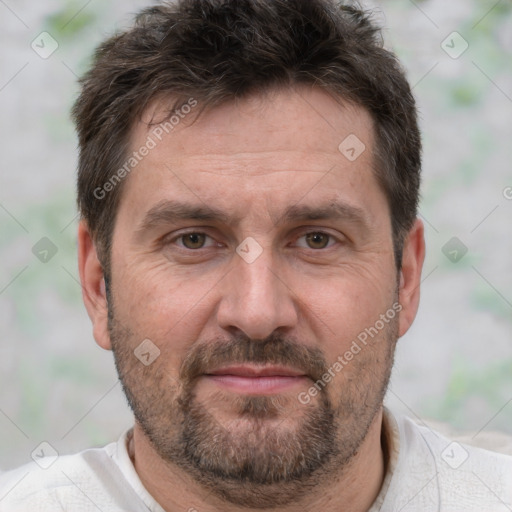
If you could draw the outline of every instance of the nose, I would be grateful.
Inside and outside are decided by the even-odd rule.
[[[265,249],[255,261],[249,263],[235,253],[233,264],[233,268],[224,281],[224,286],[222,296],[217,312],[217,320],[220,327],[229,331],[240,330],[252,339],[264,339],[278,329],[285,332],[296,325],[298,318],[298,314],[293,292],[282,270],[274,263],[271,249]]]

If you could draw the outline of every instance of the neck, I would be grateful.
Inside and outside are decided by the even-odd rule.
[[[382,440],[383,413],[382,408],[375,418],[364,441],[357,453],[345,467],[331,473],[308,492],[307,498],[289,505],[263,509],[270,512],[315,511],[320,509],[324,512],[339,512],[339,510],[349,510],[353,512],[367,512],[375,500],[379,492],[384,478],[385,462]],[[130,449],[130,455],[140,479],[147,490],[166,512],[173,512],[177,510],[199,510],[203,512],[238,512],[242,509],[215,496],[178,467],[161,459],[139,426],[135,424]],[[262,509],[252,509],[244,508],[243,512],[260,512]]]

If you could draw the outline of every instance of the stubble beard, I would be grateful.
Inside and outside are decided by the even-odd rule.
[[[381,407],[390,377],[398,326],[397,318],[389,323],[383,336],[372,345],[368,344],[351,362],[350,377],[345,377],[343,370],[332,380],[340,379],[341,395],[334,405],[326,386],[308,405],[301,404],[295,395],[253,396],[235,396],[220,391],[209,396],[211,405],[201,400],[196,393],[197,378],[206,365],[222,362],[233,363],[269,363],[293,365],[308,371],[313,383],[327,371],[328,366],[319,349],[308,348],[274,335],[265,340],[254,341],[242,336],[225,341],[211,342],[192,348],[181,367],[179,383],[172,379],[164,365],[166,347],[161,347],[161,356],[147,368],[132,354],[139,338],[129,328],[118,323],[112,311],[109,315],[109,328],[117,370],[126,396],[138,424],[162,460],[169,465],[180,468],[217,497],[237,506],[258,509],[289,505],[302,500],[320,486],[325,486],[348,470]],[[224,408],[235,413],[235,420],[223,422],[216,419],[215,410]]]

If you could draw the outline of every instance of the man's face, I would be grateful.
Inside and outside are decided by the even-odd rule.
[[[380,409],[391,368],[395,342],[399,334],[398,314],[390,315],[398,296],[389,207],[372,171],[373,130],[370,116],[361,108],[343,106],[318,89],[300,89],[273,93],[223,105],[202,114],[192,125],[186,119],[160,141],[143,121],[134,128],[130,148],[137,151],[151,135],[157,144],[126,179],[116,220],[111,257],[109,331],[118,370],[138,423],[162,459],[177,465],[233,503],[252,505],[262,498],[257,489],[263,485],[270,503],[289,502],[309,480],[350,463]],[[222,217],[181,217],[188,209],[216,210]],[[363,145],[348,149],[341,143],[352,133],[367,148],[354,160]],[[134,354],[145,339],[146,361],[160,355],[146,366]],[[154,105],[144,118],[163,116],[163,105]]]

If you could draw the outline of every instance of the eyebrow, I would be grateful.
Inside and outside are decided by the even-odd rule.
[[[143,232],[149,229],[163,225],[171,224],[181,220],[219,221],[226,224],[232,223],[233,219],[222,211],[213,207],[205,205],[195,205],[178,201],[164,200],[153,207],[148,211],[137,229],[137,232]]]
[[[306,221],[309,220],[344,220],[369,230],[371,224],[366,213],[362,208],[343,202],[330,201],[328,204],[318,206],[302,205],[293,205],[287,208],[284,213],[280,218],[280,222]]]
[[[175,200],[164,200],[153,207],[147,212],[136,231],[141,233],[162,225],[172,224],[182,220],[215,221],[229,225],[237,225],[242,217],[233,217],[221,210],[205,204],[201,205],[192,204]],[[283,214],[279,216],[274,225],[301,221],[316,220],[345,220],[365,230],[370,230],[371,224],[365,211],[359,207],[342,202],[330,201],[329,203],[317,206],[303,205],[298,204],[287,207]]]

